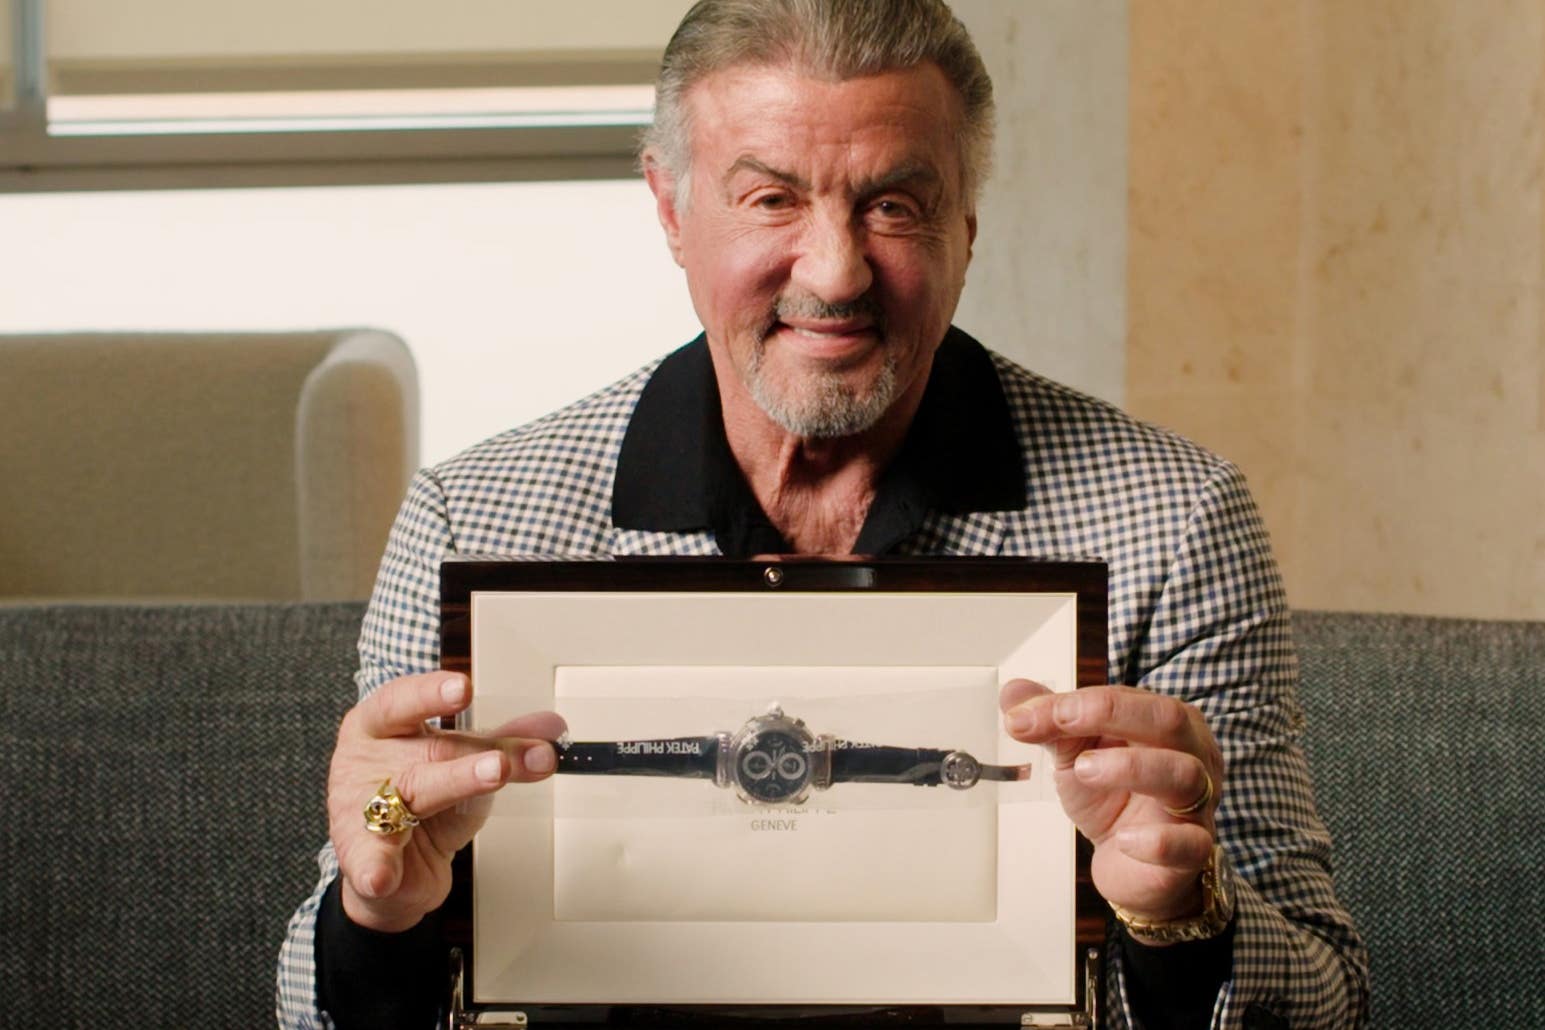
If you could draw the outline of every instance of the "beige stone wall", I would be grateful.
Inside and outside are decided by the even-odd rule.
[[[1545,265],[1542,146],[1545,130],[1545,7],[1536,0],[1281,0],[1130,0],[1127,405],[1137,413],[1188,434],[1239,462],[1256,488],[1296,606],[1545,619]]]

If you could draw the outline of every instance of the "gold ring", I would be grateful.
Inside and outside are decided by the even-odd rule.
[[[1210,774],[1203,768],[1204,788],[1199,797],[1189,805],[1182,808],[1172,808],[1164,805],[1164,810],[1173,817],[1185,817],[1193,815],[1201,811],[1210,804],[1214,796],[1214,784]]]
[[[364,809],[365,826],[370,832],[382,835],[393,835],[405,832],[419,825],[420,820],[412,813],[388,777]]]

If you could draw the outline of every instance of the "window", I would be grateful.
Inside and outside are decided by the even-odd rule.
[[[0,123],[0,190],[605,178],[629,174],[637,131],[650,120],[652,78],[665,43],[689,0],[598,0],[558,5],[479,0],[433,5],[414,0],[288,0],[219,4],[196,0],[0,0],[11,8],[4,48],[20,102],[15,115]]]

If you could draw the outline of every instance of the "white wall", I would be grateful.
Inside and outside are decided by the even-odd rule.
[[[953,0],[952,7],[971,31],[994,82],[999,121],[994,174],[983,197],[975,256],[957,322],[984,342],[1032,369],[1116,403],[1122,403],[1125,377],[1126,308],[1128,0]]]
[[[366,325],[390,329],[407,339],[419,366],[424,397],[422,457],[431,462],[599,387],[695,335],[698,329],[679,270],[669,258],[643,182],[609,182],[0,196],[0,331],[224,328],[247,329]]]

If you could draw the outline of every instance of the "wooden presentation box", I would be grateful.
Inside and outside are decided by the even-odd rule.
[[[1099,563],[1000,558],[943,558],[765,559],[642,558],[589,560],[450,559],[442,567],[442,665],[472,677],[474,702],[457,727],[484,733],[527,711],[555,710],[566,719],[571,740],[629,755],[688,748],[694,757],[657,762],[703,763],[696,739],[717,756],[774,715],[823,743],[791,758],[774,751],[778,771],[818,769],[800,795],[777,803],[749,794],[733,763],[765,775],[766,757],[721,759],[717,774],[561,775],[500,790],[473,845],[458,856],[446,923],[452,946],[449,1027],[582,1026],[963,1026],[1097,1026],[1106,910],[1089,882],[1089,852],[1058,805],[1046,753],[1005,733],[997,701],[1000,685],[1021,676],[1061,691],[1106,682],[1106,567]],[[932,786],[842,774],[906,747],[938,756]],[[940,787],[938,770],[958,755],[1024,778]],[[863,758],[832,759],[833,748],[875,748]]]

